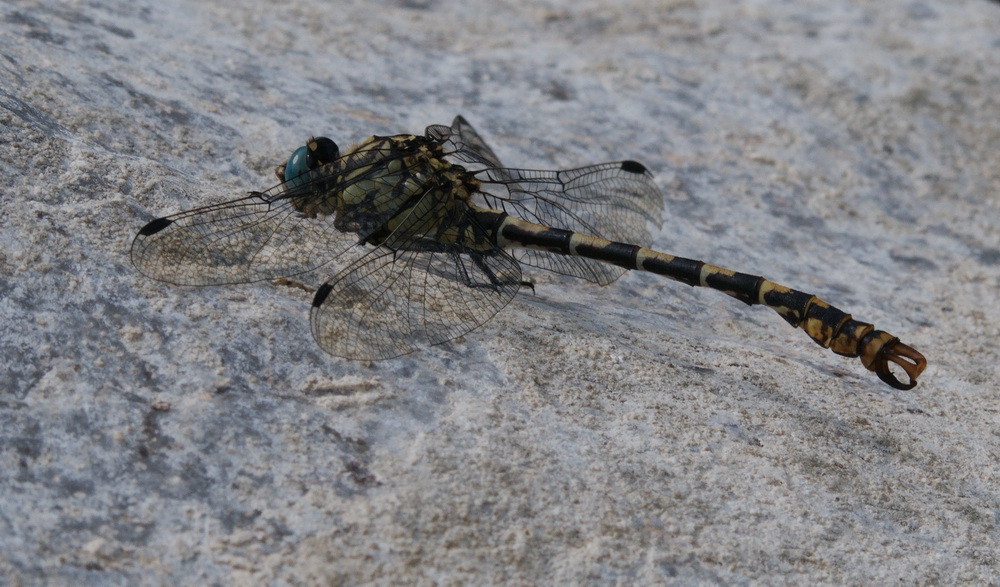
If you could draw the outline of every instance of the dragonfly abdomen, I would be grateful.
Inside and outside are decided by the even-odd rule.
[[[811,294],[792,289],[759,276],[733,271],[696,260],[670,255],[635,245],[611,241],[571,231],[542,226],[510,217],[504,217],[497,228],[497,244],[504,248],[525,248],[593,259],[629,269],[650,272],[690,285],[714,289],[750,305],[765,305],[774,310],[790,324],[803,330],[816,343],[841,355],[860,358],[865,367],[874,372],[885,382],[899,389],[909,389],[915,386],[917,377],[924,369],[926,361],[922,355],[890,334],[876,329],[872,324],[862,322]],[[900,366],[909,378],[908,382],[901,382],[889,369],[889,362]]]

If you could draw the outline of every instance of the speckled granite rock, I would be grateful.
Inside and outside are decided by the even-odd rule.
[[[13,583],[549,583],[980,583],[997,577],[998,454],[1000,194],[1000,4],[985,1],[783,2],[392,2],[207,3],[98,0],[86,3],[12,1],[0,6],[0,468],[0,575]],[[631,157],[651,167],[666,195],[667,214],[654,242],[662,250],[762,275],[815,294],[901,337],[927,354],[930,364],[917,391],[894,392],[853,361],[824,351],[770,312],[650,276],[628,275],[610,288],[534,273],[537,295],[522,295],[489,324],[462,340],[383,364],[357,364],[326,356],[309,337],[309,293],[273,284],[188,290],[138,277],[128,262],[129,240],[148,219],[273,184],[271,169],[309,134],[327,134],[345,145],[373,134],[412,132],[466,114],[512,167],[565,167]]]

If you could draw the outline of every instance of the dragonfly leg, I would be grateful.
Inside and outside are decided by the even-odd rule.
[[[473,288],[484,287],[496,289],[503,289],[515,284],[520,287],[527,286],[534,290],[533,284],[520,279],[520,273],[507,279],[497,276],[495,271],[485,261],[482,254],[476,251],[465,251],[466,256],[470,258],[476,266],[489,281],[489,283],[481,283],[474,281],[465,269],[461,259],[462,254],[458,252],[454,253],[458,259],[456,259],[456,265],[462,268],[464,276],[463,280],[466,285]]]

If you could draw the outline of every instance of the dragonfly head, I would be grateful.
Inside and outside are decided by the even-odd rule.
[[[279,180],[283,182],[289,182],[321,166],[331,162],[339,157],[339,150],[335,142],[325,137],[310,137],[305,145],[296,149],[285,163],[277,167],[275,172]]]

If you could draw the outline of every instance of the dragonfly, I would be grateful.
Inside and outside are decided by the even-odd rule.
[[[647,167],[631,159],[559,171],[506,168],[476,130],[460,115],[449,125],[431,125],[420,135],[373,136],[343,153],[329,137],[312,137],[275,170],[280,183],[263,192],[154,219],[141,228],[131,244],[131,261],[140,273],[155,280],[186,286],[216,286],[282,279],[313,272],[332,276],[315,291],[310,312],[311,332],[321,348],[334,356],[367,361],[390,359],[463,336],[490,320],[522,289],[535,286],[522,278],[522,267],[530,266],[608,286],[628,270],[646,271],[686,284],[714,289],[749,305],[766,305],[821,346],[843,356],[860,358],[862,365],[895,389],[913,389],[927,361],[912,347],[816,297],[758,276],[652,250],[649,226],[661,222],[664,198]]]

